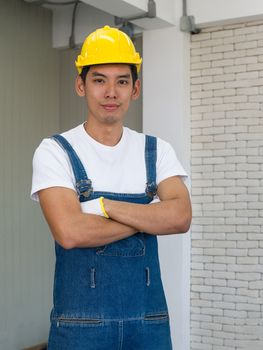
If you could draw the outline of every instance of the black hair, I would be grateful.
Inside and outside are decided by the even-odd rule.
[[[132,78],[133,85],[133,87],[135,83],[138,78],[138,76],[137,67],[135,65],[131,64],[128,66],[130,66]],[[85,83],[87,74],[90,68],[90,66],[84,66],[80,74],[79,74],[81,78],[85,85]]]

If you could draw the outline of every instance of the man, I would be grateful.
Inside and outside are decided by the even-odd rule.
[[[191,219],[191,207],[188,192],[182,180],[186,175],[170,145],[161,139],[138,133],[123,126],[123,120],[131,101],[138,98],[140,91],[139,71],[142,60],[127,35],[117,29],[106,26],[89,35],[84,43],[76,64],[79,74],[76,79],[76,93],[86,99],[88,110],[87,122],[62,134],[43,140],[34,155],[33,168],[32,198],[39,201],[55,241],[56,247],[56,267],[54,285],[54,305],[51,315],[51,325],[48,350],[109,350],[113,349],[134,350],[172,350],[169,326],[169,318],[160,275],[156,235],[188,232]]]

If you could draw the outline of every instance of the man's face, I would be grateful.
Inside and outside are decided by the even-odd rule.
[[[137,80],[133,86],[133,84],[130,66],[123,64],[107,64],[101,65],[91,66],[87,74],[85,85],[84,87],[82,80],[79,76],[77,82],[82,83],[82,87],[89,109],[89,119],[101,124],[111,125],[122,122],[129,107],[130,101],[138,98],[140,90],[140,82]]]

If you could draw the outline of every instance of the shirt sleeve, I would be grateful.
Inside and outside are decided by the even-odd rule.
[[[36,201],[38,201],[38,191],[48,188],[53,187],[64,187],[75,190],[75,183],[73,171],[69,160],[67,155],[63,149],[59,146],[55,140],[49,139],[44,139],[36,150],[33,159],[33,171],[31,193],[31,198]]]
[[[180,176],[185,181],[187,177],[188,176],[186,172],[179,161],[174,150],[170,144],[159,138],[157,140],[157,161],[156,165],[157,175],[156,182],[157,180],[157,185],[162,181],[172,176]]]

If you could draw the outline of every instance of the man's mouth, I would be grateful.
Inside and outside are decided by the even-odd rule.
[[[114,111],[120,106],[117,104],[102,104],[102,107],[107,111]]]

